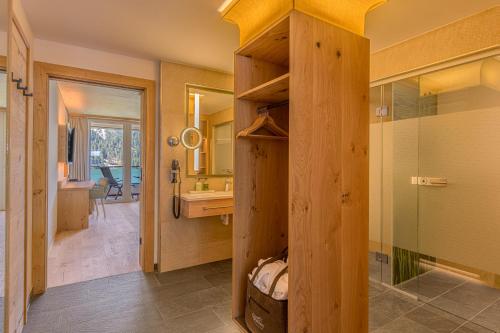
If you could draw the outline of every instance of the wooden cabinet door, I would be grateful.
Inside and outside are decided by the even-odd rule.
[[[11,27],[9,37],[8,70],[8,91],[9,103],[7,113],[7,161],[6,184],[6,232],[5,255],[6,262],[5,283],[5,332],[22,332],[25,304],[25,289],[26,269],[25,265],[26,253],[26,187],[27,171],[26,167],[27,159],[27,98],[12,79],[22,79],[20,85],[25,86],[28,80],[29,50],[22,36],[15,24],[11,20]]]

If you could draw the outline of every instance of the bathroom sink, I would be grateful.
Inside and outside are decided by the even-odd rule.
[[[191,190],[190,189],[189,194],[203,194],[217,192],[214,190],[209,190],[201,191]]]
[[[188,193],[182,194],[181,198],[184,200],[189,201],[215,200],[220,199],[229,199],[233,198],[233,192],[231,191],[214,191],[212,192],[208,191],[203,193],[203,192],[199,192],[193,193]]]

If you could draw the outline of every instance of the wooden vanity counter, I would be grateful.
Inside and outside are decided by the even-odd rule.
[[[231,214],[233,214],[233,205],[234,207],[232,193],[216,192],[213,197],[202,198],[202,197],[191,196],[188,194],[181,195],[181,213],[184,217],[191,218],[195,218],[213,216]]]
[[[71,182],[63,181],[59,183],[58,196],[58,200],[57,231],[75,230],[79,230],[88,228],[89,215],[91,211],[90,206],[89,191],[94,187],[95,183],[94,181]]]

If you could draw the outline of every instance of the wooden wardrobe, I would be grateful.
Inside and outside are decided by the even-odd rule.
[[[270,110],[269,114],[280,127],[288,131],[289,140],[264,134],[237,138],[235,145],[235,175],[234,186],[235,210],[233,232],[233,316],[244,328],[244,317],[247,276],[259,259],[274,256],[289,246],[289,332],[312,333],[328,332],[363,333],[368,331],[368,147],[369,41],[360,36],[293,9],[291,12],[242,46],[235,54],[235,134],[250,126],[256,118],[258,107],[289,101],[284,105]]]

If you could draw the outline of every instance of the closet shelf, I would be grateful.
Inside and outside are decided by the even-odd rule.
[[[286,74],[260,85],[241,94],[237,98],[239,99],[257,102],[273,103],[277,103],[289,100],[289,82],[290,74],[286,72]]]
[[[235,54],[250,58],[257,59],[272,63],[278,65],[288,67],[289,63],[290,28],[290,17],[288,16],[274,24],[240,48]]]

